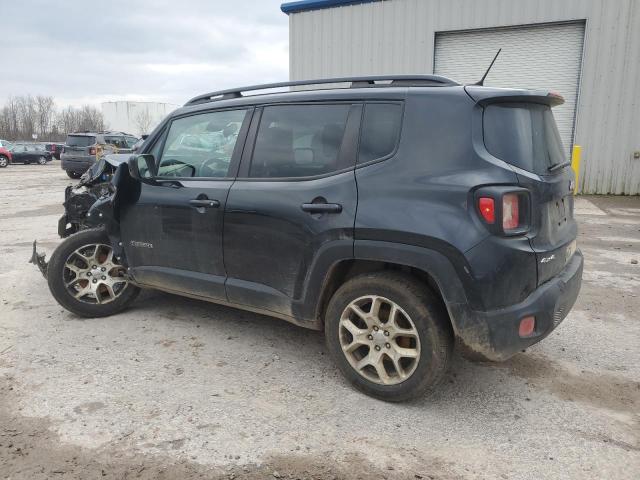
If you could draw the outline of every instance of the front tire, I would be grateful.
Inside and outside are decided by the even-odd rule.
[[[358,390],[382,400],[397,402],[423,395],[437,386],[445,374],[453,349],[453,335],[447,314],[442,305],[427,286],[414,277],[397,272],[378,272],[355,277],[340,287],[329,302],[325,318],[325,331],[327,346],[342,373]]]
[[[0,155],[0,168],[5,168],[8,166],[9,162],[7,157],[3,155]]]
[[[77,179],[82,175],[76,172],[70,171],[66,171],[67,174],[69,178],[73,179]]]
[[[103,317],[115,314],[125,309],[137,296],[141,289],[127,281],[125,269],[115,257],[106,232],[102,229],[89,229],[74,234],[65,239],[56,249],[52,255],[47,270],[47,279],[50,291],[59,304],[74,314],[87,318]]]
[[[38,164],[40,165],[44,165],[48,162],[47,161],[46,157],[42,156],[40,156],[37,161]]]

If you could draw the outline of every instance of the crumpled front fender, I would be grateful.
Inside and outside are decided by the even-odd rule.
[[[124,206],[136,202],[140,195],[141,187],[140,182],[131,177],[126,163],[121,163],[117,168],[111,182],[114,190],[112,194],[98,199],[90,208],[87,214],[86,224],[90,226],[99,227],[103,227],[109,238],[115,254],[123,264],[125,255],[120,235],[120,209]]]

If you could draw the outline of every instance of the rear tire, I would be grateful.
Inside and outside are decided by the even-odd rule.
[[[398,272],[377,272],[358,276],[348,281],[338,289],[329,302],[325,317],[325,331],[327,346],[342,373],[357,389],[371,396],[387,401],[398,402],[421,396],[435,388],[444,376],[453,350],[453,335],[448,316],[441,303],[427,286],[414,277]]]
[[[74,314],[87,318],[103,317],[115,314],[123,310],[136,298],[141,289],[126,280],[123,268],[114,257],[106,232],[102,229],[87,229],[69,236],[58,246],[52,255],[47,270],[47,280],[50,291],[59,304]]]
[[[5,168],[8,166],[9,162],[9,161],[7,157],[3,155],[0,155],[0,168]]]
[[[66,171],[67,174],[69,178],[73,179],[77,179],[82,175],[76,172],[70,171]]]

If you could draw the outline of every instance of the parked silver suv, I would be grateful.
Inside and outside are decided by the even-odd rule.
[[[133,145],[138,141],[138,138],[132,135],[121,132],[114,132],[110,131],[96,132],[85,131],[81,132],[70,133],[67,137],[63,151],[61,155],[61,165],[63,170],[65,170],[70,178],[78,178],[100,158],[105,154],[116,153],[131,153]]]

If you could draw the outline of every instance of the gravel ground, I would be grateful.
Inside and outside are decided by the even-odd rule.
[[[70,182],[56,161],[46,166],[14,166],[1,170],[0,247],[0,477],[16,479],[172,478],[459,479],[490,478],[544,479],[585,478],[637,479],[640,468],[640,250],[640,197],[579,197],[576,205],[581,230],[579,244],[586,257],[585,279],[579,301],[563,324],[548,339],[503,364],[474,364],[456,356],[445,384],[434,396],[402,405],[388,404],[361,395],[348,386],[329,359],[320,333],[305,330],[275,319],[157,292],[144,292],[129,311],[110,318],[90,320],[78,318],[57,306],[37,268],[27,263],[34,237],[49,253],[59,241],[56,230],[65,185]]]

